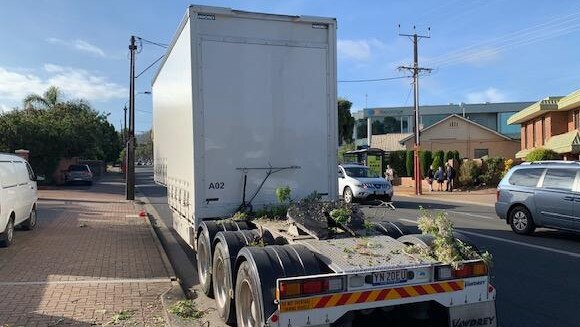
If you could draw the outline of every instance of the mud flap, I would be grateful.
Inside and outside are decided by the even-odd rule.
[[[488,301],[472,304],[453,307],[449,308],[449,327],[473,327],[477,326],[492,327],[498,327],[496,314],[495,301]]]

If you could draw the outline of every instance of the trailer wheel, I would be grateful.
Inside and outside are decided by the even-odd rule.
[[[234,284],[234,273],[233,268],[239,251],[245,246],[274,244],[274,239],[270,233],[266,231],[262,234],[257,230],[243,230],[241,231],[231,231],[219,232],[215,237],[213,252],[212,279],[217,311],[222,319],[229,324],[235,322]]]
[[[213,297],[212,279],[211,275],[212,271],[213,248],[211,246],[217,233],[221,231],[229,231],[246,230],[251,229],[246,221],[237,221],[229,219],[227,220],[209,220],[203,221],[200,225],[197,237],[196,247],[198,272],[200,284],[203,291],[207,296]]]
[[[277,309],[275,302],[276,283],[278,278],[314,275],[322,273],[320,264],[313,253],[304,246],[295,244],[280,246],[276,245],[263,247],[244,247],[238,255],[236,266],[238,267],[236,276],[235,291],[236,319],[238,326],[248,327],[261,326]]]
[[[198,237],[197,244],[197,261],[198,273],[200,285],[203,291],[207,296],[212,297],[213,293],[212,287],[211,268],[211,251],[208,240],[203,233]]]
[[[263,325],[263,309],[261,300],[259,282],[256,278],[256,274],[251,270],[249,262],[245,261],[240,264],[236,281],[236,287],[235,291],[236,295],[236,315],[237,325],[241,327],[258,327]]]

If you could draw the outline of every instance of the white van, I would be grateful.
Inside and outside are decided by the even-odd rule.
[[[14,230],[15,226],[20,225],[23,229],[30,230],[36,226],[37,222],[36,210],[37,194],[37,189],[36,176],[27,161],[17,156],[8,154],[0,154],[0,247],[6,247],[10,245],[13,239]]]

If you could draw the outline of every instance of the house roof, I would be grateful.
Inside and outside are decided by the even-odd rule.
[[[508,118],[507,123],[510,124],[519,124],[534,118],[542,115],[547,112],[552,111],[558,110],[558,101],[564,97],[548,97],[537,102],[527,107]]]
[[[421,130],[421,134],[439,125],[452,118],[457,118],[477,127],[478,127],[491,133],[506,140],[513,140],[513,139],[498,132],[485,126],[463,117],[456,114],[452,114],[439,121],[428,127]],[[401,144],[414,137],[414,133],[409,136],[404,138],[400,141]]]
[[[556,111],[566,111],[575,108],[580,107],[580,90],[577,90],[564,97],[561,96],[549,97],[539,101],[527,107],[510,117],[507,122],[509,124],[520,124],[524,122],[540,116],[547,112]]]
[[[575,108],[580,107],[580,89],[575,91],[561,99],[558,103],[558,110],[567,110]]]

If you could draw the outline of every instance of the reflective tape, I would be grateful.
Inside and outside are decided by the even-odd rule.
[[[463,290],[465,285],[463,281],[451,281],[435,283],[382,289],[348,293],[333,294],[303,299],[298,299],[282,300],[280,303],[280,312],[300,311],[363,303],[375,302],[420,296],[441,293],[445,293]]]

